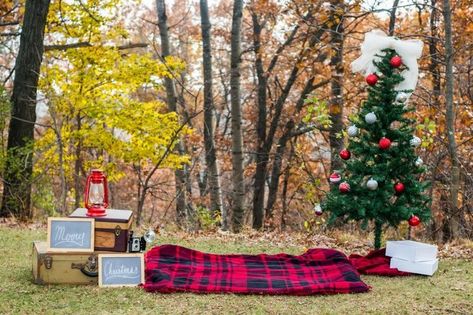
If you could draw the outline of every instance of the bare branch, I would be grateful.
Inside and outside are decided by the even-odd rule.
[[[45,51],[59,50],[64,51],[70,49],[89,47],[93,47],[93,45],[89,42],[77,42],[79,43],[66,44],[50,45],[44,46]],[[117,46],[115,47],[119,50],[123,50],[137,48],[144,48],[148,47],[148,43],[130,43],[123,45]]]

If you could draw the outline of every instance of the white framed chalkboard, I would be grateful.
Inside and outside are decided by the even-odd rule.
[[[47,247],[47,252],[94,252],[94,219],[90,218],[62,218],[50,217],[48,220]]]
[[[99,262],[98,267],[98,282],[100,287],[112,287],[133,286],[137,286],[144,282],[144,258],[143,254],[99,254],[98,257]]]

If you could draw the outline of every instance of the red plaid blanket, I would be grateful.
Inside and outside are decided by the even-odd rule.
[[[175,292],[183,292],[216,293],[229,292],[247,294],[281,294],[302,295],[368,292],[369,288],[360,278],[359,274],[343,253],[330,249],[312,249],[299,256],[294,256],[285,254],[269,255],[264,254],[256,255],[220,255],[205,253],[174,245],[156,246],[145,254],[146,268],[145,272],[146,280],[144,286],[145,291],[166,293]]]
[[[377,250],[374,250],[365,256],[362,256],[357,254],[353,254],[349,256],[349,260],[358,271],[359,273],[368,275],[389,276],[407,276],[412,275],[411,273],[399,271],[399,270],[394,268],[390,268],[390,257],[385,256],[386,249],[385,248]]]

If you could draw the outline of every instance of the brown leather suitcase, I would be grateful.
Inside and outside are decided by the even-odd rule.
[[[33,281],[37,284],[98,284],[98,261],[96,253],[48,253],[46,250],[47,246],[47,242],[41,242],[37,241],[33,242],[32,265]]]
[[[133,219],[133,213],[129,210],[125,210],[107,209],[107,215],[102,217],[95,217],[95,245],[94,250],[100,251],[126,252],[128,243],[129,235]],[[68,217],[83,218],[88,218],[86,214],[88,209],[82,208],[78,208]]]

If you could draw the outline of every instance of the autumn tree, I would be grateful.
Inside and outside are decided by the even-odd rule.
[[[222,229],[227,230],[228,228],[226,209],[223,208],[218,168],[216,156],[216,152],[214,134],[214,124],[213,85],[211,40],[211,36],[210,32],[211,28],[208,9],[208,4],[206,0],[200,0],[201,25],[203,53],[203,68],[204,90],[204,142],[207,171],[207,176],[210,193],[210,210],[215,213],[222,212]]]
[[[161,186],[156,181],[156,171],[163,168],[178,169],[188,161],[187,156],[172,153],[181,135],[189,132],[185,124],[181,124],[175,112],[167,112],[163,103],[143,96],[147,94],[156,95],[160,89],[159,80],[183,69],[183,65],[179,60],[170,58],[165,65],[148,54],[132,53],[130,49],[144,45],[135,44],[121,44],[121,38],[127,33],[120,25],[112,23],[113,11],[120,2],[111,0],[107,3],[89,2],[86,9],[78,4],[62,4],[61,12],[53,6],[49,19],[49,31],[53,38],[61,38],[60,34],[74,33],[75,43],[70,44],[56,43],[48,46],[47,62],[43,70],[44,75],[41,81],[41,89],[48,102],[49,116],[44,133],[38,143],[38,152],[42,158],[38,161],[36,171],[49,173],[59,169],[61,185],[61,205],[58,210],[65,213],[68,206],[62,198],[77,186],[70,186],[72,179],[81,176],[76,173],[77,158],[81,160],[79,170],[86,174],[91,167],[104,167],[113,183],[125,176],[126,165],[136,173],[136,208],[137,224],[141,223],[146,198]],[[70,24],[64,24],[64,14]]]
[[[243,152],[242,123],[242,118],[240,85],[241,43],[241,29],[243,13],[243,0],[234,0],[232,20],[231,41],[231,53],[230,57],[231,63],[231,78],[230,82],[231,98],[231,115],[232,143],[232,171],[233,193],[232,198],[233,206],[232,208],[233,212],[232,217],[233,229],[236,233],[242,228],[244,211],[244,198],[245,194],[243,178]]]
[[[31,191],[33,167],[32,147],[34,140],[34,134],[36,119],[36,107],[37,89],[41,64],[43,55],[43,45],[44,33],[50,0],[26,0],[25,11],[20,40],[20,44],[15,64],[15,76],[11,101],[12,108],[8,139],[6,163],[3,174],[3,181],[4,185],[1,211],[0,216],[7,216],[12,215],[18,217],[22,220],[28,220],[32,217],[31,204]]]

